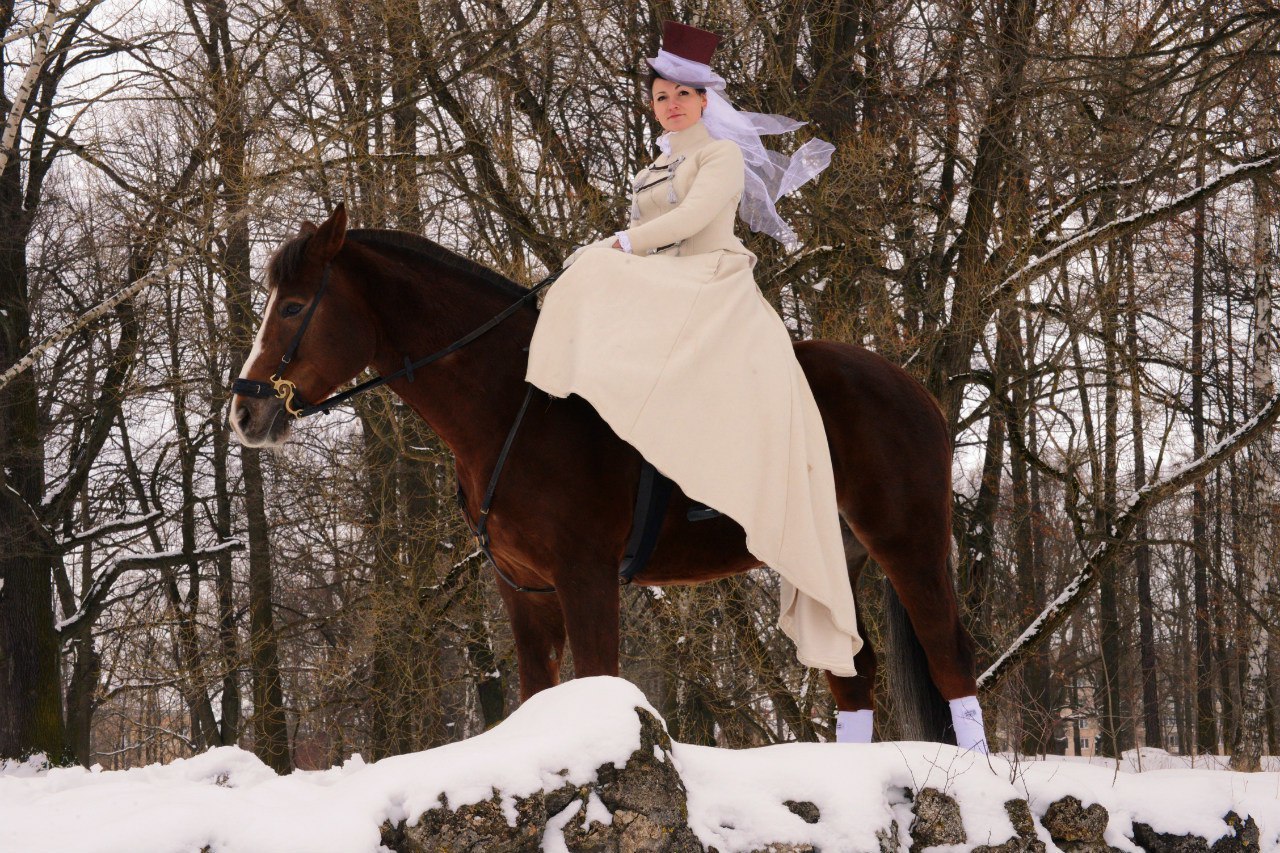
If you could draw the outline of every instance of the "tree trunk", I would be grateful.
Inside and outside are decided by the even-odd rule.
[[[92,767],[92,730],[93,714],[96,708],[98,683],[101,675],[101,660],[92,637],[85,636],[71,642],[72,669],[67,689],[66,706],[66,727],[69,747],[73,752],[76,762],[85,767]]]
[[[280,774],[291,773],[293,766],[289,744],[273,612],[273,579],[269,539],[269,529],[265,513],[263,478],[258,450],[243,447],[242,464],[246,495],[249,543],[249,571],[250,659],[252,673],[254,752],[266,764]]]
[[[989,618],[995,519],[1001,495],[1006,437],[1004,416],[993,408],[988,419],[981,482],[971,512],[955,514],[966,521],[958,549],[960,556],[959,578],[960,592],[967,620],[980,656],[988,654],[992,646]]]
[[[1002,195],[1008,192],[1007,179],[1014,167],[1019,116],[1026,97],[1024,82],[1031,37],[1037,17],[1037,0],[1008,0],[1000,4],[999,32],[992,50],[996,65],[992,71],[993,87],[984,119],[979,129],[963,228],[957,240],[955,279],[951,321],[937,344],[936,355],[930,359],[928,385],[951,420],[954,437],[964,386],[951,378],[967,371],[976,343],[980,339],[993,307],[988,297],[996,271],[988,263],[991,239],[997,228],[997,213]],[[1002,239],[1013,239],[1006,232]]]
[[[1253,348],[1255,398],[1265,399],[1275,391],[1275,383],[1271,363],[1274,352],[1273,312],[1270,273],[1276,259],[1271,233],[1271,210],[1267,184],[1259,180],[1254,182],[1254,325]],[[1269,685],[1267,680],[1270,633],[1261,625],[1252,625],[1253,621],[1247,613],[1241,617],[1252,629],[1241,634],[1249,639],[1246,650],[1247,671],[1243,688],[1243,716],[1232,751],[1231,770],[1259,772],[1264,738],[1266,734]],[[1276,471],[1270,441],[1259,441],[1254,456],[1257,476],[1252,479],[1258,499],[1258,518],[1253,540],[1258,545],[1250,550],[1252,573],[1244,590],[1250,601],[1260,605],[1273,599],[1277,536],[1280,526],[1280,509],[1275,500]]]
[[[237,622],[233,554],[220,553],[215,559],[219,646],[221,655],[222,679],[219,740],[225,745],[238,744],[242,726],[241,653]],[[227,417],[215,417],[209,427],[211,433],[214,498],[213,529],[221,542],[234,536],[234,513],[230,474],[228,468],[231,457],[231,432]],[[229,378],[219,370],[211,370],[209,375],[210,397],[219,403],[215,411],[223,411],[228,403]],[[219,338],[216,327],[225,320],[214,315],[215,296],[211,293],[206,301],[206,326],[211,347]],[[209,359],[210,365],[217,365],[220,360],[215,356]],[[226,356],[229,364],[234,356],[228,352]]]
[[[1154,620],[1151,587],[1151,549],[1147,542],[1149,537],[1147,520],[1143,518],[1136,529],[1137,544],[1134,550],[1134,564],[1137,583],[1139,630],[1139,661],[1145,746],[1164,749],[1157,684],[1157,659],[1154,634]],[[1140,361],[1138,351],[1137,317],[1138,311],[1132,255],[1126,256],[1126,350],[1129,361],[1130,402],[1133,442],[1134,487],[1139,490],[1146,484],[1144,416],[1142,402]]]
[[[1216,754],[1218,741],[1214,695],[1213,660],[1213,623],[1209,597],[1209,569],[1210,547],[1207,521],[1208,513],[1206,485],[1203,479],[1193,486],[1192,527],[1196,683],[1195,719],[1196,747],[1198,753]],[[1204,323],[1205,231],[1206,205],[1202,202],[1195,207],[1193,235],[1191,375],[1192,387],[1191,410],[1194,458],[1203,455],[1205,448],[1204,372]],[[1203,182],[1202,157],[1198,157],[1197,182]]]
[[[468,626],[467,649],[468,659],[477,675],[475,683],[478,704],[481,712],[481,721],[486,731],[506,718],[505,693],[505,677],[499,667],[493,650],[491,638],[487,623],[483,619],[473,618]]]
[[[206,29],[201,32],[195,7],[187,0],[188,15],[207,60],[209,96],[217,112],[217,163],[221,198],[229,222],[221,262],[226,284],[228,312],[236,342],[230,362],[239,366],[247,358],[249,334],[254,325],[250,310],[253,289],[248,221],[243,212],[249,201],[248,144],[244,96],[245,72],[232,45],[229,11],[224,0],[207,0],[199,5],[206,17]],[[249,543],[249,656],[252,678],[254,754],[279,773],[290,773],[293,768],[284,704],[273,608],[273,574],[268,521],[265,512],[265,485],[259,450],[241,446],[241,460]],[[220,642],[222,656],[227,656],[229,641],[223,613]]]
[[[36,513],[45,491],[45,453],[35,373],[29,369],[0,389],[0,757],[20,757],[43,752],[52,762],[61,763],[71,757],[64,729],[60,642],[55,626],[51,554],[46,546],[48,533]],[[0,373],[15,363],[32,345],[26,252],[31,215],[24,209],[21,158],[13,157],[0,175]]]
[[[1118,388],[1121,380],[1117,361],[1120,260],[1123,250],[1119,244],[1112,244],[1107,254],[1104,289],[1099,298],[1105,370],[1104,417],[1102,444],[1102,495],[1095,530],[1111,531],[1117,512],[1118,468]],[[1122,562],[1115,572],[1110,572],[1100,580],[1099,624],[1103,682],[1098,754],[1118,758],[1128,744],[1123,688],[1126,681],[1125,642],[1126,627],[1121,617],[1121,597],[1123,589]]]
[[[397,665],[402,659],[404,647],[398,601],[394,589],[400,546],[397,540],[399,529],[396,508],[396,455],[391,435],[392,424],[385,399],[376,398],[359,406],[364,444],[363,451],[366,497],[367,550],[373,565],[369,621],[372,646],[368,687],[367,711],[370,721],[371,753],[375,760],[403,752],[398,698],[400,677]]]
[[[51,762],[62,764],[73,758],[66,739],[62,707],[60,642],[54,627],[52,576],[48,559],[18,543],[31,540],[14,534],[29,529],[22,518],[6,506],[0,507],[0,584],[0,685],[0,757],[23,758],[36,753],[44,753]]]
[[[384,18],[386,22],[387,42],[391,60],[392,132],[393,173],[392,220],[395,227],[415,233],[422,232],[422,216],[416,163],[412,156],[417,151],[418,105],[412,94],[421,84],[421,76],[418,70],[418,52],[414,42],[421,32],[421,14],[417,0],[386,0]]]
[[[1037,559],[1034,527],[1036,510],[1030,491],[1029,465],[1024,453],[1016,445],[1010,447],[1010,489],[1016,581],[1020,622],[1025,623],[1034,618],[1043,605],[1043,581]],[[1018,748],[1025,755],[1039,755],[1049,751],[1056,721],[1050,696],[1051,684],[1046,651],[1037,651],[1023,666],[1018,706],[1021,734]],[[1020,327],[1021,319],[1016,311],[1006,310],[1001,312],[998,324],[997,361],[1003,381],[1009,383],[1010,418],[1018,418],[1024,424],[1023,435],[1033,435],[1034,431],[1024,428],[1028,418],[1026,400],[1024,345]]]

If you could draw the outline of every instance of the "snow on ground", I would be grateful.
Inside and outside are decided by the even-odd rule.
[[[512,799],[569,782],[582,785],[594,779],[596,767],[609,762],[622,766],[641,741],[635,705],[653,711],[637,688],[620,679],[579,679],[530,699],[499,726],[474,738],[425,752],[392,757],[370,764],[355,756],[337,768],[279,777],[249,752],[233,747],[216,748],[193,758],[122,771],[96,772],[81,768],[53,769],[32,775],[29,764],[0,774],[0,852],[73,851],[77,853],[194,853],[209,844],[218,853],[327,853],[373,853],[380,849],[380,823],[413,817],[437,805],[442,792],[452,807],[487,800],[495,787]]]
[[[703,843],[724,851],[757,850],[772,842],[812,844],[824,850],[878,851],[877,834],[896,820],[904,850],[912,843],[907,833],[912,817],[908,792],[932,786],[955,797],[960,805],[967,835],[974,844],[1001,842],[1016,834],[1002,804],[1018,795],[1005,779],[990,770],[984,757],[961,753],[953,747],[924,743],[888,743],[867,745],[791,744],[736,751],[678,744],[673,754],[688,789],[689,823]],[[811,826],[784,806],[786,800],[813,802],[820,810],[821,820]]]
[[[1145,747],[1136,750],[1127,750],[1118,763],[1116,759],[1101,757],[1088,757],[1040,756],[1022,760],[1057,762],[1080,763],[1113,771],[1132,773],[1174,769],[1228,770],[1230,757],[1221,755],[1183,755],[1173,754],[1157,748]],[[1280,772],[1280,756],[1261,756],[1262,770],[1270,772]]]
[[[1159,833],[1199,835],[1211,843],[1227,832],[1222,819],[1229,811],[1253,816],[1260,826],[1263,853],[1280,849],[1280,773],[1243,774],[1202,769],[1152,769],[1141,773],[1117,772],[1115,761],[1052,758],[1036,760],[994,755],[989,761],[944,745],[921,743],[886,743],[869,745],[795,744],[736,751],[677,744],[674,752],[689,792],[690,823],[704,844],[713,844],[722,851],[759,849],[770,841],[812,844],[824,850],[878,850],[875,833],[896,818],[903,849],[910,847],[911,807],[905,791],[934,787],[954,797],[960,806],[968,841],[963,850],[982,844],[1000,844],[1015,834],[1002,804],[1011,798],[1026,798],[1036,819],[1043,818],[1051,803],[1073,795],[1086,807],[1100,802],[1112,817],[1105,839],[1119,850],[1140,850],[1129,841],[1135,821],[1148,824]],[[785,799],[813,801],[824,818],[811,826],[778,805]],[[1152,749],[1164,757],[1170,766],[1181,764],[1182,758]],[[1047,834],[1040,835],[1050,850],[1056,849]]]
[[[636,687],[618,678],[583,678],[533,697],[497,728],[464,742],[367,764],[357,756],[332,769],[278,777],[249,752],[227,746],[186,760],[123,771],[42,769],[31,763],[0,765],[0,852],[173,853],[211,847],[218,853],[366,853],[379,853],[381,822],[416,818],[446,795],[451,806],[484,801],[498,788],[507,804],[540,790],[589,783],[599,765],[622,765],[641,742],[636,706],[657,714]],[[689,823],[702,842],[725,852],[757,849],[770,842],[811,843],[824,850],[878,850],[877,833],[896,821],[905,850],[911,817],[909,792],[933,786],[957,798],[969,842],[937,853],[958,853],[979,844],[999,844],[1015,833],[1002,805],[1011,798],[1026,798],[1038,818],[1063,795],[1103,804],[1112,816],[1106,840],[1118,849],[1131,850],[1132,821],[1143,821],[1159,832],[1202,835],[1211,843],[1226,831],[1221,818],[1229,811],[1253,816],[1261,828],[1261,853],[1280,852],[1280,773],[1240,774],[1183,766],[1184,759],[1151,749],[1128,757],[1123,764],[1098,760],[985,758],[933,743],[889,743],[869,745],[793,744],[738,751],[674,744],[672,758],[688,789]],[[783,805],[786,800],[814,802],[822,816],[810,825]],[[558,818],[608,820],[607,810],[593,799],[586,814]],[[559,827],[548,827],[544,850],[565,850]]]
[[[1025,791],[1034,816],[1042,818],[1051,803],[1069,794],[1081,799],[1085,806],[1095,802],[1106,808],[1111,817],[1105,838],[1114,848],[1138,850],[1125,836],[1132,836],[1132,822],[1144,822],[1158,832],[1176,835],[1195,834],[1205,838],[1211,844],[1226,832],[1222,819],[1231,810],[1242,816],[1252,816],[1259,826],[1261,851],[1273,851],[1280,847],[1280,774],[1273,772],[1250,774],[1204,769],[1159,769],[1139,773],[1117,772],[1112,761],[1112,769],[1083,761],[1055,759],[1003,764],[1014,774],[1015,786]]]

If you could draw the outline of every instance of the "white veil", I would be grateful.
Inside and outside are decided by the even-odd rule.
[[[738,213],[753,231],[766,233],[788,246],[798,241],[795,233],[776,211],[776,203],[781,197],[805,184],[829,166],[834,146],[823,140],[811,139],[790,156],[765,148],[759,137],[793,131],[807,123],[779,115],[738,111],[721,93],[727,84],[708,65],[690,60],[660,49],[657,57],[645,59],[661,76],[674,82],[707,90],[707,105],[701,119],[712,138],[733,140],[742,149],[745,163],[744,190]]]

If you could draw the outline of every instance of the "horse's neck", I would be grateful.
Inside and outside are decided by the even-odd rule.
[[[482,466],[497,453],[523,398],[527,347],[537,314],[522,308],[464,347],[416,371],[413,383],[401,378],[388,385],[431,426],[452,451],[462,467]],[[513,301],[509,298],[495,296],[484,283],[472,284],[449,275],[427,283],[394,282],[381,291],[384,297],[378,311],[383,334],[373,367],[383,375],[402,369],[406,358],[416,360],[442,349],[489,320]]]

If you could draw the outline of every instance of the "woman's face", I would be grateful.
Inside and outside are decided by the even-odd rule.
[[[687,128],[699,121],[707,102],[706,93],[698,93],[694,88],[659,78],[654,81],[652,89],[652,105],[655,116],[663,128],[669,132],[676,132]]]

